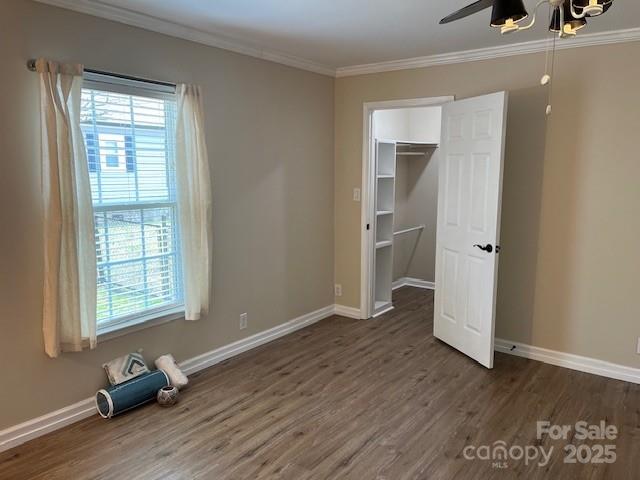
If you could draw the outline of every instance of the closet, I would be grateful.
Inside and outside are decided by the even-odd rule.
[[[375,246],[372,314],[379,315],[393,308],[392,301],[392,291],[395,286],[411,285],[426,288],[433,288],[435,277],[435,244],[436,236],[438,171],[437,166],[437,149],[440,136],[441,107],[425,107],[376,111],[374,115],[375,153],[375,173],[374,200],[375,220],[373,225]]]

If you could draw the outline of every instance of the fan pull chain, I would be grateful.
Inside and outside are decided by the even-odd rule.
[[[548,98],[548,104],[546,108],[546,115],[550,115],[552,112],[552,106],[553,90],[554,80],[553,82],[554,74],[555,61],[556,47],[556,37],[554,34],[553,39],[553,44],[551,58],[551,79],[552,79],[548,88],[549,93]]]
[[[545,51],[545,70],[544,68],[545,73],[541,79],[541,85],[547,85],[551,78],[549,74],[549,63],[550,51],[552,46],[552,42],[550,37],[548,34],[547,45]],[[553,17],[552,16],[552,10],[550,7],[549,12],[549,18]]]
[[[550,115],[552,110],[552,92],[553,84],[552,79],[553,79],[555,59],[556,43],[556,35],[551,35],[551,40],[548,44],[546,49],[545,64],[545,73],[541,79],[541,85],[545,86],[548,85],[549,94],[548,97],[548,103],[546,109],[546,115]],[[550,24],[553,14],[554,8],[549,8],[549,22]]]

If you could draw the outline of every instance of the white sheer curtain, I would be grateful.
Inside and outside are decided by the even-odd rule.
[[[177,88],[176,155],[176,173],[178,200],[179,221],[181,236],[183,276],[184,280],[185,316],[186,320],[197,320],[209,310],[211,267],[211,190],[208,158],[205,137],[203,105],[199,86],[181,84]]]
[[[62,352],[94,348],[96,344],[96,262],[93,214],[88,167],[85,148],[80,126],[80,108],[83,65],[64,65],[38,58],[35,66],[40,79],[42,162],[42,191],[44,218],[44,286],[43,327],[45,350],[49,356],[56,357]]]

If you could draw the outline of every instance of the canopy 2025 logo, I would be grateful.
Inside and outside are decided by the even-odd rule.
[[[463,455],[465,459],[470,460],[490,461],[493,468],[504,469],[509,467],[509,461],[519,462],[523,461],[527,466],[535,463],[539,467],[544,467],[548,465],[556,450],[556,445],[551,445],[545,448],[541,443],[547,437],[553,441],[563,441],[567,442],[562,449],[564,456],[563,460],[565,464],[588,463],[597,464],[614,463],[617,459],[616,446],[613,442],[618,437],[618,428],[614,425],[608,425],[604,420],[597,424],[590,424],[585,421],[580,421],[572,425],[557,425],[545,420],[536,422],[536,437],[538,441],[535,445],[508,445],[504,440],[499,440],[490,445],[483,445],[479,446],[469,445],[464,448]]]

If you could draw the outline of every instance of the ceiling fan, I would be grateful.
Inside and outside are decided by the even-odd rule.
[[[522,23],[529,15],[522,0],[479,0],[449,15],[441,20],[439,24],[446,24],[458,20],[492,7],[491,26],[500,29],[501,34],[507,34],[518,31],[528,30],[535,25],[537,10],[545,3],[549,5],[549,17],[550,21],[549,30],[561,38],[570,38],[575,36],[579,30],[586,26],[588,17],[596,17],[607,12],[613,4],[613,0],[539,0],[534,9],[532,19],[526,24]],[[541,85],[550,85],[555,55],[555,36],[547,51],[545,73],[541,79]],[[551,113],[551,88],[549,88],[549,102],[546,109],[547,116]]]
[[[540,0],[535,7],[532,20],[525,26],[520,23],[529,16],[522,0],[479,0],[449,15],[441,20],[439,24],[446,24],[466,17],[492,7],[491,26],[499,28],[502,34],[528,29],[534,26],[536,19],[536,12],[541,5],[547,3],[552,10],[551,14],[552,20],[548,30],[558,33],[561,38],[574,36],[580,28],[586,26],[586,17],[595,17],[607,12],[613,4],[613,0]]]

